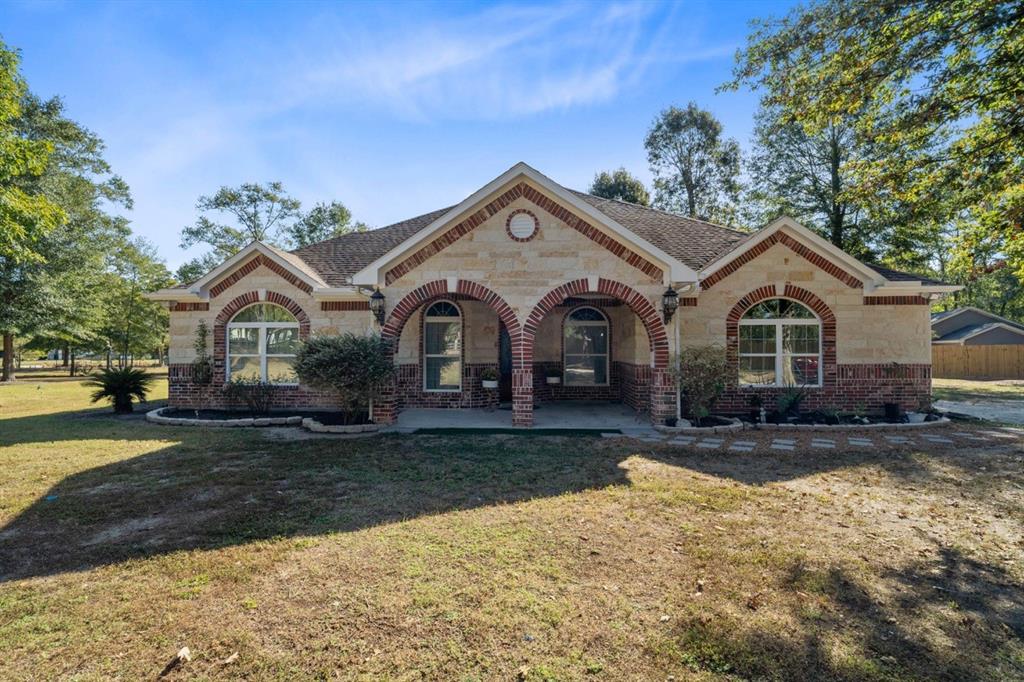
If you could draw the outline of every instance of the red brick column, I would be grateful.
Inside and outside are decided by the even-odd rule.
[[[513,425],[519,427],[529,427],[533,425],[533,374],[532,369],[528,368],[517,367],[513,369],[512,382],[513,404]]]

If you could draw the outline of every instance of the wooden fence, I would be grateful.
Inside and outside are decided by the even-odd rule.
[[[1024,344],[1010,345],[969,345],[937,344],[932,346],[932,375],[936,378],[967,379],[1024,379]]]

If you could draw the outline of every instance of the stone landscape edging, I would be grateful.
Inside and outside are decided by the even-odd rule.
[[[728,418],[731,423],[726,425],[718,425],[705,427],[685,426],[677,426],[673,427],[665,425],[654,425],[654,429],[659,432],[669,434],[695,434],[718,433],[726,433],[744,430],[745,425],[741,420],[734,418]]]
[[[302,427],[312,432],[319,433],[352,434],[375,433],[380,431],[381,425],[372,423],[357,425],[325,425],[312,418],[306,417],[301,420]]]
[[[276,417],[260,417],[216,420],[174,417],[163,416],[163,412],[172,408],[164,407],[147,412],[145,417],[147,421],[158,424],[167,425],[202,426],[221,428],[280,426],[300,426],[303,420],[302,416]]]

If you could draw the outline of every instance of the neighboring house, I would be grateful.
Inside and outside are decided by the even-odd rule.
[[[961,307],[948,311],[936,313],[931,315],[932,344],[952,344],[972,346],[979,345],[1011,345],[1024,344],[1024,325],[1007,319],[990,312],[973,307]]]
[[[374,419],[384,424],[409,407],[478,408],[510,400],[514,425],[531,426],[535,402],[571,399],[624,402],[658,422],[676,413],[676,397],[669,370],[670,357],[683,345],[722,344],[734,372],[716,409],[725,412],[747,412],[755,395],[769,407],[787,386],[808,385],[805,407],[879,410],[890,401],[912,410],[930,399],[930,299],[958,287],[862,263],[787,217],[749,234],[698,220],[570,191],[521,162],[457,205],[368,232],[350,234],[290,252],[255,242],[195,283],[152,294],[170,305],[170,403],[177,406],[224,405],[223,382],[235,374],[279,381],[276,406],[331,406],[331,397],[296,384],[288,376],[297,341],[315,333],[378,330],[394,344],[397,379],[374,404]],[[211,387],[192,382],[194,328],[201,319],[211,326],[215,379]],[[500,392],[482,390],[479,373],[486,367],[498,368],[502,378]],[[563,377],[557,386],[544,381],[549,370]]]

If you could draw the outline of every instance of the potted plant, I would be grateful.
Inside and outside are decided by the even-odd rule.
[[[561,382],[561,370],[557,367],[548,367],[545,369],[546,383],[550,385],[559,385]]]
[[[493,390],[498,388],[499,373],[494,367],[485,367],[480,373],[482,387],[485,389]]]

